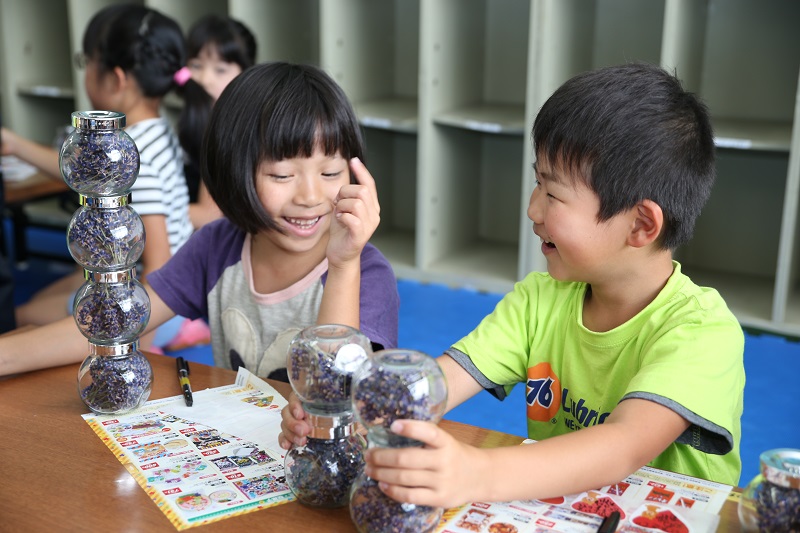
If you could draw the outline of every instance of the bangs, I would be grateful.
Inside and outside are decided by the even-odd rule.
[[[361,155],[361,140],[351,133],[359,128],[347,114],[337,106],[331,106],[323,94],[316,90],[309,90],[308,82],[304,82],[291,91],[292,98],[283,100],[282,105],[276,106],[270,117],[264,117],[261,126],[261,158],[272,161],[295,158],[307,158],[312,156],[315,149],[319,148],[327,156],[332,156],[339,152],[346,159]]]

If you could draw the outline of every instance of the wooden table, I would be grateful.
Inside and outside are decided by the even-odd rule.
[[[86,531],[175,532],[175,528],[81,417],[88,410],[77,395],[77,364],[0,379],[0,425],[3,429],[0,456],[0,531]],[[354,532],[348,509],[315,509],[293,502],[199,526],[201,532],[284,531]],[[449,421],[442,421],[440,425],[460,440],[479,447],[515,446],[523,440],[519,437]],[[151,399],[180,395],[173,358],[149,354],[155,375]],[[192,363],[191,379],[194,390],[233,384],[235,377],[233,371]],[[728,501],[723,509],[719,531],[739,530],[736,504]],[[291,389],[286,383],[270,382],[281,394],[288,396]]]
[[[26,228],[31,225],[31,221],[25,212],[24,207],[27,202],[52,197],[71,191],[64,180],[51,177],[41,172],[38,172],[22,180],[16,181],[3,181],[5,200],[5,206],[10,213],[13,224],[14,244],[14,257],[17,262],[25,261],[30,253],[27,246]],[[53,259],[65,259],[60,255],[55,255],[44,252],[40,252],[35,255]],[[3,228],[0,228],[0,243],[4,248],[6,241]]]
[[[4,181],[5,200],[7,204],[17,204],[32,200],[46,197],[68,191],[70,189],[63,180],[50,177],[40,172],[38,172],[23,180],[15,181]]]

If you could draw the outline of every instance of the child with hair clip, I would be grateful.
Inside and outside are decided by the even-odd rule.
[[[183,97],[184,103],[178,123],[178,135],[185,153],[185,171],[190,199],[189,215],[194,227],[198,228],[222,215],[201,180],[198,166],[203,138],[213,105],[227,85],[240,73],[255,64],[257,47],[255,37],[245,25],[235,19],[211,14],[199,19],[189,30],[187,40],[188,64],[181,70],[178,93]]]
[[[395,434],[424,443],[424,447],[368,449],[365,471],[390,498],[411,504],[450,507],[470,502],[524,500],[565,496],[617,483],[645,465],[736,486],[741,468],[739,450],[745,376],[743,365],[744,334],[738,322],[716,290],[694,284],[673,258],[673,251],[690,240],[697,219],[710,194],[715,176],[715,143],[709,114],[706,106],[671,74],[656,65],[633,63],[585,72],[565,82],[541,107],[532,128],[536,183],[527,211],[547,262],[547,273],[534,272],[525,277],[474,330],[437,358],[448,382],[448,410],[485,389],[502,401],[515,385],[525,387],[525,404],[519,406],[527,420],[528,436],[538,442],[529,445],[481,449],[461,443],[433,423],[414,420],[395,420],[390,427]],[[284,410],[280,446],[303,445],[310,429],[295,397]]]
[[[141,217],[146,230],[146,245],[141,258],[142,278],[161,267],[187,241],[193,230],[189,217],[189,199],[183,169],[180,144],[167,119],[159,115],[162,98],[176,86],[175,78],[186,61],[183,34],[175,21],[155,10],[140,6],[124,4],[110,6],[95,13],[84,32],[81,55],[77,56],[85,72],[85,88],[93,108],[120,112],[126,114],[126,130],[141,153],[139,174],[131,189],[131,205]],[[16,308],[17,325],[42,325],[69,315],[75,292],[84,282],[81,271],[59,280],[35,294],[30,301]],[[209,331],[207,325],[178,318],[142,341],[142,347],[178,347],[209,342]],[[3,131],[3,152],[16,155],[55,177],[60,177],[57,151]]]
[[[374,181],[363,163],[364,145],[355,112],[341,88],[320,68],[303,65],[271,63],[254,66],[240,75],[225,89],[212,112],[200,167],[204,182],[225,216],[200,228],[162,268],[148,275],[145,286],[151,298],[150,330],[177,314],[193,318],[206,317],[211,325],[214,360],[217,366],[236,369],[243,365],[259,376],[287,380],[285,367],[289,343],[299,330],[314,324],[336,323],[356,327],[369,337],[375,350],[397,346],[399,298],[395,276],[386,258],[368,241],[378,225],[380,209]],[[70,317],[33,331],[0,338],[0,375],[78,362],[85,357],[86,341]]]

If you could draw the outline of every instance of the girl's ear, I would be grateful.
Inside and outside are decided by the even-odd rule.
[[[657,240],[663,227],[664,221],[663,212],[660,206],[651,200],[647,199],[642,201],[633,208],[634,214],[633,224],[628,239],[628,245],[635,247],[643,247]]]
[[[126,89],[130,81],[125,71],[121,67],[117,66],[118,67],[114,67],[110,74],[112,78],[113,90],[120,92]]]

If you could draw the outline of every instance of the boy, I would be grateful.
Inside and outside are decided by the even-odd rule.
[[[744,381],[742,329],[716,290],[695,286],[672,258],[673,250],[690,239],[694,224],[711,191],[715,170],[713,133],[706,107],[660,67],[643,64],[628,64],[584,73],[566,82],[544,104],[533,125],[536,183],[527,212],[547,260],[548,273],[530,273],[477,328],[438,359],[449,384],[448,410],[485,388],[502,400],[516,383],[525,382],[529,437],[540,441],[532,445],[481,450],[458,442],[431,422],[398,421],[391,427],[396,433],[424,442],[425,448],[369,449],[366,471],[391,498],[408,503],[449,507],[471,502],[555,497],[617,482],[645,464],[734,485],[740,476],[739,441]],[[295,401],[284,411],[282,446],[303,441],[308,428],[295,417],[301,414]]]

